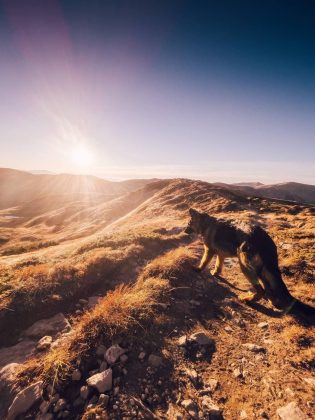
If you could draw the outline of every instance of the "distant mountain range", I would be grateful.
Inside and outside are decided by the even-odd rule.
[[[214,184],[226,188],[230,190],[241,192],[248,195],[268,198],[272,198],[289,201],[295,201],[299,203],[315,204],[315,186],[301,183],[291,182],[267,185],[257,182],[245,182],[243,183],[228,184],[222,183],[216,183]]]

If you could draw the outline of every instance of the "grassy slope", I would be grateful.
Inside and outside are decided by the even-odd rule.
[[[177,352],[176,337],[202,327],[214,335],[217,342],[217,353],[213,358],[211,369],[213,374],[221,376],[222,385],[215,398],[232,419],[238,415],[241,405],[249,411],[261,406],[272,412],[281,399],[276,392],[284,392],[281,376],[285,375],[290,387],[300,387],[297,396],[306,411],[308,393],[296,379],[312,366],[312,357],[308,348],[300,348],[300,338],[310,334],[309,329],[299,325],[290,318],[274,319],[238,303],[236,287],[248,287],[236,266],[232,264],[225,275],[232,284],[218,283],[207,273],[199,277],[190,269],[190,265],[201,251],[201,245],[198,241],[189,246],[184,244],[190,239],[179,232],[187,221],[187,209],[191,206],[225,217],[242,220],[255,219],[267,226],[278,245],[281,265],[286,269],[285,279],[294,295],[314,304],[315,300],[312,271],[314,267],[312,245],[314,237],[314,223],[307,207],[297,215],[289,214],[292,206],[260,199],[250,200],[209,184],[196,181],[177,180],[162,184],[150,194],[145,195],[136,208],[121,219],[115,220],[97,234],[80,243],[76,241],[53,247],[55,253],[38,251],[26,256],[3,258],[2,296],[5,307],[2,312],[3,326],[14,324],[14,316],[9,324],[11,309],[30,314],[27,324],[44,313],[37,309],[40,302],[44,302],[43,311],[63,307],[71,311],[71,303],[95,290],[104,291],[118,283],[131,283],[137,278],[135,285],[117,289],[105,297],[93,311],[74,319],[74,335],[54,352],[48,352],[44,359],[28,363],[21,377],[22,384],[26,383],[34,372],[43,376],[47,382],[55,373],[64,380],[60,384],[60,393],[68,393],[67,373],[72,370],[79,353],[83,366],[93,359],[96,346],[102,341],[108,345],[117,334],[123,333],[127,341],[138,347],[137,336],[140,342],[150,342],[150,336],[157,337],[159,331],[164,332],[153,350],[163,353],[167,359],[166,386],[174,396],[150,407],[163,417],[168,406],[176,403],[180,388],[183,396],[193,396],[198,401],[198,392],[181,372],[186,365],[199,369],[203,383],[209,379],[209,363],[194,363]],[[240,384],[230,376],[234,368],[242,357],[241,343],[250,340],[261,343],[262,335],[256,324],[260,319],[270,322],[270,335],[278,337],[269,350],[268,359],[253,362],[259,365],[259,372],[254,372],[250,363],[246,369],[250,372],[249,379]],[[266,391],[262,379],[273,370],[277,371],[274,387],[276,397]],[[125,386],[122,396],[142,392],[136,384],[131,383],[129,388]],[[156,302],[177,303],[166,310],[161,308]],[[202,305],[195,308],[189,303],[193,297]],[[232,333],[224,330],[227,325],[232,326]],[[283,367],[279,363],[284,357],[288,357]],[[237,323],[240,318],[245,325],[245,329]],[[164,253],[170,248],[175,248],[169,254]],[[182,317],[185,312],[189,321]],[[185,247],[177,249],[181,243]]]

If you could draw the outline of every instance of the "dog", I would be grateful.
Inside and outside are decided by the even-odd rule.
[[[204,253],[199,266],[194,270],[201,271],[211,262],[212,258],[216,255],[216,262],[212,275],[216,276],[222,273],[225,258],[230,257],[238,257],[240,268],[254,289],[254,293],[241,294],[240,298],[246,302],[256,302],[263,298],[269,299],[276,308],[281,310],[285,313],[298,311],[308,315],[315,315],[315,308],[298,301],[291,295],[282,278],[278,262],[277,246],[265,230],[258,225],[248,223],[240,228],[227,221],[216,218],[191,208],[189,209],[190,219],[185,231],[188,235],[193,233],[201,235],[204,243]]]

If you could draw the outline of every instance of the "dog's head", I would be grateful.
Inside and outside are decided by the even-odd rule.
[[[186,228],[184,231],[185,233],[190,234],[195,233],[199,233],[200,229],[200,223],[202,214],[200,213],[196,210],[192,208],[189,209],[190,219]]]

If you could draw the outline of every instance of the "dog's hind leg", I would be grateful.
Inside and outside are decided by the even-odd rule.
[[[240,251],[238,254],[239,261],[241,270],[245,276],[251,284],[254,290],[254,293],[249,292],[240,296],[240,299],[244,301],[258,301],[265,296],[265,290],[261,285],[259,281],[258,274],[255,269],[248,264],[248,260],[247,256],[245,252]]]

